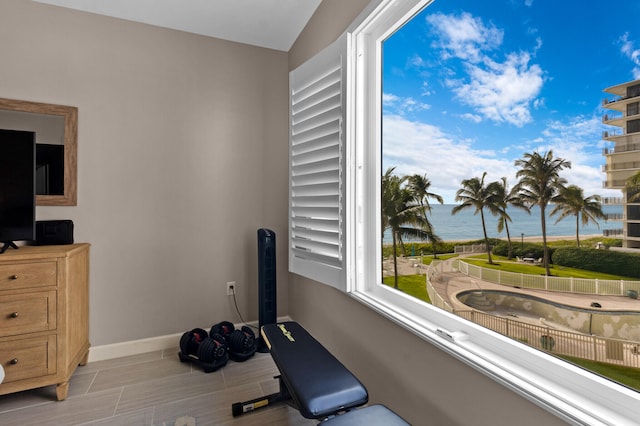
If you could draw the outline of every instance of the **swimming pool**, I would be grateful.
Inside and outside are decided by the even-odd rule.
[[[522,318],[528,322],[535,321],[542,325],[571,330],[576,332],[608,338],[630,340],[640,342],[640,300],[639,304],[639,311],[631,311],[605,310],[597,308],[589,309],[577,307],[556,302],[536,296],[514,292],[498,290],[467,290],[459,292],[456,296],[460,301],[469,307],[495,315]]]

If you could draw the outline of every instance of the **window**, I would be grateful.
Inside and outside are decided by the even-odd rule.
[[[490,331],[382,284],[381,245],[383,234],[381,227],[382,126],[383,92],[382,84],[383,42],[431,2],[427,0],[380,0],[362,14],[337,44],[346,49],[346,55],[340,56],[340,48],[333,45],[317,57],[327,56],[326,61],[313,59],[299,69],[309,66],[315,76],[308,81],[316,81],[320,75],[331,75],[332,66],[326,64],[342,64],[343,78],[341,88],[343,120],[339,126],[344,137],[339,153],[342,203],[337,203],[343,223],[335,221],[342,244],[327,261],[323,256],[306,256],[315,249],[294,249],[295,241],[290,239],[290,270],[348,291],[350,295],[372,309],[394,321],[453,356],[573,424],[635,424],[639,399],[637,393],[551,356]],[[324,233],[306,233],[308,227],[307,222],[299,229],[305,233],[301,243],[313,245],[322,240]],[[293,201],[290,208],[292,217],[298,214]],[[332,181],[335,185],[336,174],[332,171]],[[334,53],[326,53],[335,47]],[[296,87],[292,82],[292,94]]]

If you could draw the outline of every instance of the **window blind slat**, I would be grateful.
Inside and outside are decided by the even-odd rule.
[[[292,124],[292,132],[296,143],[304,142],[308,139],[313,139],[315,134],[330,133],[334,133],[341,128],[341,110],[334,108],[333,109],[317,111],[318,113],[312,117],[305,118],[304,120],[299,120]]]
[[[339,164],[340,156],[338,151],[339,147],[339,144],[334,143],[324,147],[316,147],[317,149],[304,152],[297,154],[292,149],[292,166],[297,167],[305,165],[310,166],[315,163],[319,162],[332,161],[338,165],[333,164],[333,169],[339,169]]]

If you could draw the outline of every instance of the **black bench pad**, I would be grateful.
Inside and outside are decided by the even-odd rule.
[[[409,424],[388,408],[382,405],[372,405],[337,416],[331,418],[319,424],[323,426],[369,426],[373,425],[396,426],[409,426]]]
[[[335,414],[339,412],[366,404],[368,400],[368,395],[365,388],[359,380],[301,326],[293,321],[274,324],[267,324],[262,327],[261,333],[270,350],[271,355],[281,374],[281,379],[286,386],[294,403],[304,417],[312,419],[321,419]]]

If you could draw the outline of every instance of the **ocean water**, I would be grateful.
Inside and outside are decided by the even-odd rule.
[[[484,238],[481,223],[480,215],[474,215],[474,208],[463,210],[452,216],[451,211],[456,205],[450,204],[433,204],[429,219],[434,227],[436,234],[444,241],[461,240],[474,240]],[[507,211],[512,220],[508,225],[512,240],[519,240],[522,236],[527,237],[542,236],[539,208],[534,207],[529,214],[522,210],[510,207]],[[549,212],[554,209],[552,205],[546,208],[547,220],[547,236],[566,236],[575,238],[575,216],[567,217],[556,224],[558,215],[549,216]],[[580,225],[579,230],[580,237],[588,235],[602,235],[603,229],[616,229],[621,228],[621,222],[600,220],[597,225],[590,222],[587,226]],[[497,228],[498,218],[485,211],[485,218],[488,238],[507,238],[506,231],[498,233]],[[606,205],[602,207],[605,214],[622,213],[622,207]],[[384,237],[384,243],[391,243],[390,233],[386,231]]]

